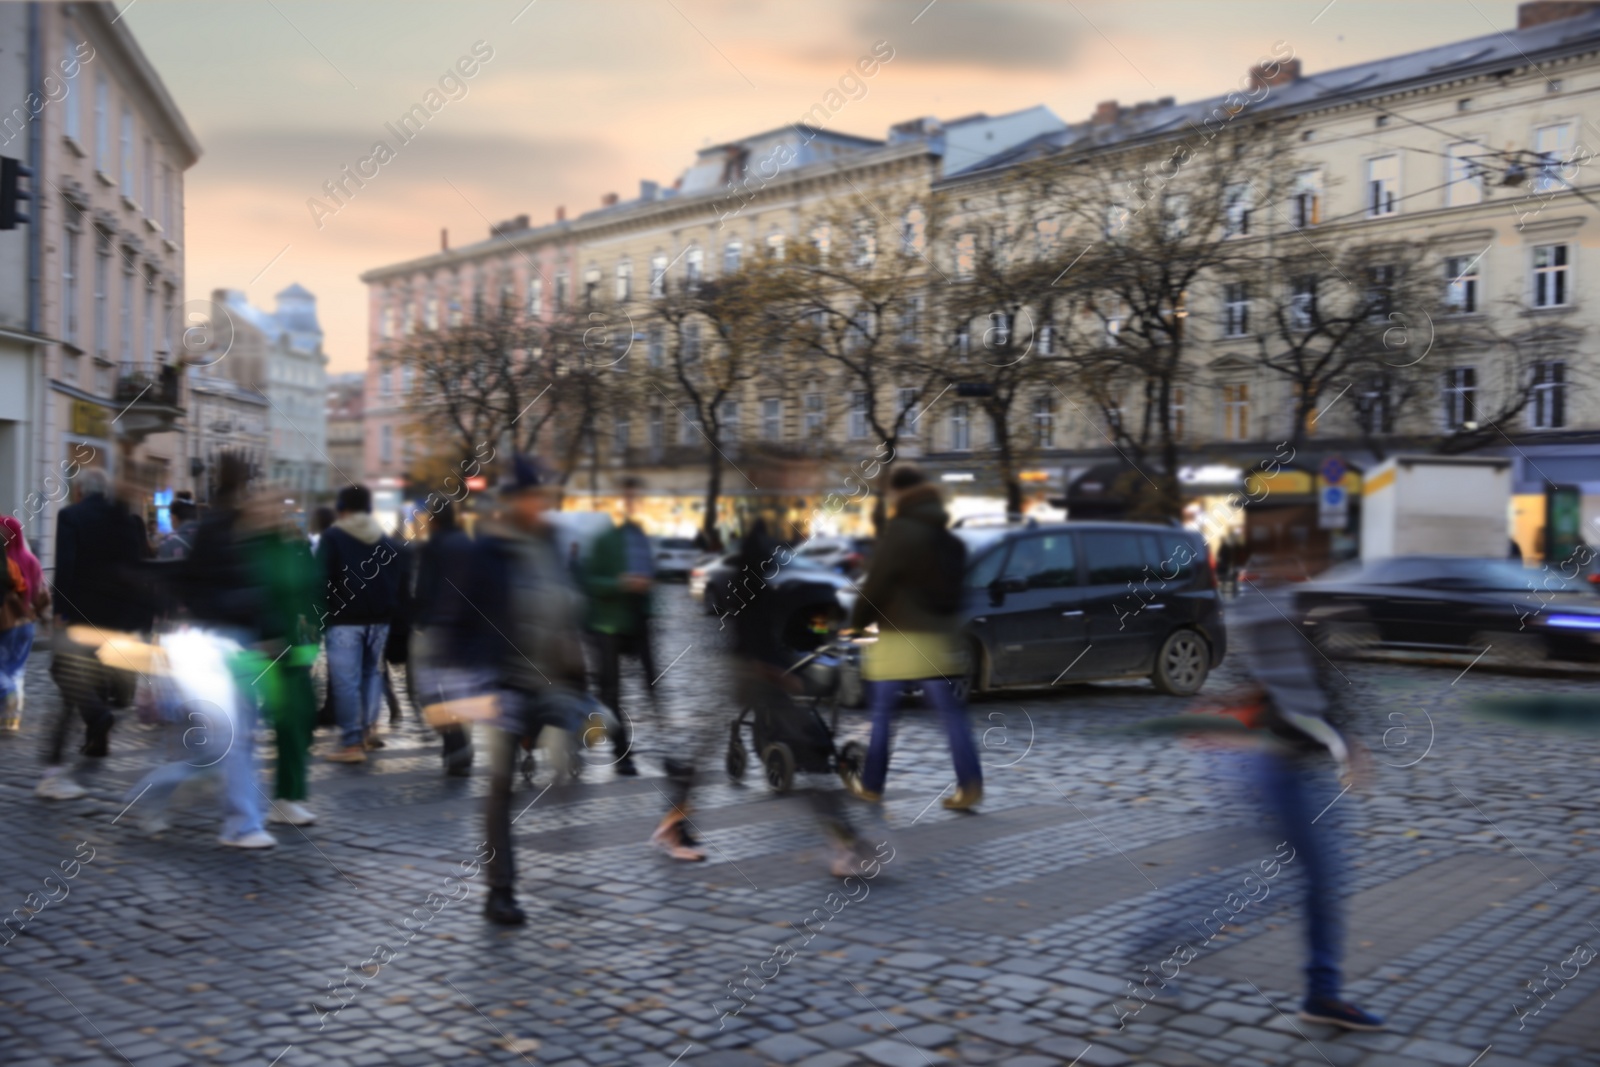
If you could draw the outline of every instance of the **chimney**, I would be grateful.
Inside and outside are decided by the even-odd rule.
[[[527,214],[522,214],[515,217],[514,223],[517,230],[526,230],[530,228],[530,216]]]
[[[640,199],[646,201],[653,201],[659,198],[659,186],[657,182],[641,180],[640,185]]]
[[[566,217],[564,206],[557,206],[555,213],[555,222],[564,222]]]
[[[1293,83],[1301,77],[1301,62],[1297,57],[1280,63],[1275,74],[1268,76],[1263,65],[1255,65],[1249,72],[1252,91],[1264,85],[1272,87]]]
[[[1600,7],[1600,1],[1576,2],[1576,0],[1535,0],[1518,5],[1518,29],[1523,30],[1588,14]]]
[[[619,198],[618,194],[614,192],[610,192],[603,195],[601,203],[603,207],[611,207],[617,205]]]
[[[1096,108],[1091,121],[1096,125],[1108,125],[1115,124],[1120,114],[1120,109],[1116,100],[1110,100],[1099,103]]]
[[[449,251],[448,236],[448,230],[445,228],[441,228],[440,235],[440,251],[445,252]]]

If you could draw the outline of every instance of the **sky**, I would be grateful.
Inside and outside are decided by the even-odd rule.
[[[432,4],[386,0],[133,0],[124,16],[202,145],[203,156],[186,177],[187,289],[192,300],[220,287],[240,289],[269,310],[275,293],[296,281],[317,294],[331,372],[359,370],[367,359],[366,294],[360,272],[437,251],[442,227],[457,247],[486,238],[490,224],[525,213],[540,225],[565,205],[569,218],[599,206],[604,193],[636,197],[640,180],[674,182],[700,148],[797,121],[880,41],[894,54],[827,125],[834,130],[882,139],[891,124],[913,117],[997,114],[1042,103],[1067,122],[1082,121],[1100,100],[1195,99],[1225,92],[1280,39],[1293,48],[1307,74],[1515,27],[1515,0],[933,0],[441,0]],[[312,210],[312,197],[332,207],[321,187],[392,137],[385,129],[432,89],[446,99],[427,126],[335,213]]]

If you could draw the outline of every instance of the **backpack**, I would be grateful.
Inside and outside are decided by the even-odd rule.
[[[934,531],[930,555],[933,566],[922,596],[924,608],[935,615],[953,615],[960,611],[964,597],[964,580],[967,556],[965,543],[945,527]]]

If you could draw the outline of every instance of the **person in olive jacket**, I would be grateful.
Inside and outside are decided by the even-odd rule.
[[[878,639],[863,649],[862,675],[869,685],[873,721],[870,745],[861,777],[848,783],[857,795],[872,801],[880,800],[888,769],[891,727],[901,690],[914,681],[938,712],[946,732],[957,779],[957,790],[943,802],[951,810],[970,810],[982,797],[982,774],[965,709],[951,681],[965,672],[965,660],[957,626],[959,592],[964,570],[964,548],[947,529],[948,519],[939,490],[918,468],[904,465],[895,467],[890,484],[893,513],[874,550],[872,564],[854,607],[850,626],[856,631],[877,622]]]
[[[634,475],[622,479],[623,522],[599,536],[580,566],[581,584],[589,599],[587,624],[599,663],[599,699],[613,711],[617,721],[610,739],[619,756],[615,766],[617,774],[630,777],[638,773],[632,757],[632,729],[620,706],[620,663],[622,655],[637,657],[652,704],[660,714],[655,683],[657,679],[651,636],[651,592],[654,582],[653,548],[646,534],[633,518],[643,482]]]

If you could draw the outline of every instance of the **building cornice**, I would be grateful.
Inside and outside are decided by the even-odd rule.
[[[113,42],[120,53],[120,57],[142,83],[148,97],[158,105],[162,119],[176,137],[183,154],[184,169],[191,167],[200,159],[202,149],[182,113],[170,95],[158,73],[145,55],[113,3],[100,1],[75,4],[76,15],[94,28],[101,40]]]

